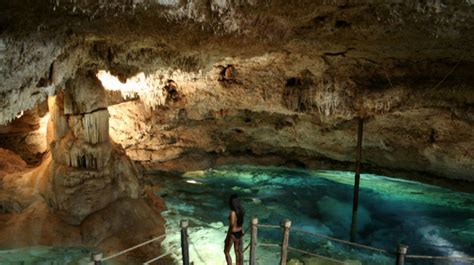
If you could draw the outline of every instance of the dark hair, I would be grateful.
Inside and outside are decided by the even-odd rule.
[[[240,200],[237,194],[232,194],[230,197],[229,202],[229,206],[231,210],[236,212],[237,218],[237,224],[240,228],[243,224],[244,218],[244,210],[241,205]]]

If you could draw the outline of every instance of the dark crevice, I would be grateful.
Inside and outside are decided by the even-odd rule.
[[[326,21],[328,17],[326,16],[317,16],[313,18],[313,22],[317,24],[320,23],[324,22]]]
[[[54,67],[55,61],[53,61],[50,66],[49,71],[48,79],[50,84],[52,84],[54,71]]]
[[[347,28],[351,27],[351,23],[344,20],[336,20],[335,25],[336,28]]]
[[[337,52],[326,52],[325,51],[324,56],[341,56],[345,57],[348,52],[352,50],[355,50],[355,48],[351,48],[353,47],[349,48],[343,51]]]
[[[99,111],[108,110],[108,108],[106,107],[102,107],[104,108],[99,108],[89,112],[85,112],[77,114],[68,114],[72,116],[79,115],[91,114]]]

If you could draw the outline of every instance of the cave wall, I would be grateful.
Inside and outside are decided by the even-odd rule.
[[[77,71],[74,77],[65,82],[65,87],[54,96],[48,98],[48,106],[47,125],[41,138],[45,143],[47,151],[42,158],[40,164],[35,167],[30,166],[12,151],[0,148],[0,247],[6,249],[43,245],[60,247],[81,246],[99,249],[106,255],[142,242],[144,239],[164,233],[164,221],[159,213],[164,210],[164,203],[154,195],[154,191],[144,188],[142,176],[120,145],[113,142],[109,136],[109,118],[107,94],[94,72],[83,69]],[[31,129],[35,130],[37,126],[36,120],[38,112],[26,113],[12,124],[2,127],[6,135],[12,132],[31,134]],[[159,241],[123,256],[124,263],[137,264],[155,257],[160,248]]]
[[[320,161],[338,165],[352,162],[355,144],[355,118],[365,118],[364,161],[366,166],[397,170],[415,171],[451,179],[473,181],[473,67],[474,9],[471,1],[405,1],[391,2],[369,1],[137,1],[124,2],[66,1],[22,1],[2,1],[0,28],[0,94],[0,124],[7,124],[22,112],[59,93],[76,75],[77,69],[106,70],[123,82],[141,75],[148,90],[136,93],[133,98],[109,100],[110,122],[112,139],[121,144],[131,158],[150,166],[177,167],[181,158],[200,153],[204,157],[226,156],[277,157],[293,160],[304,166]],[[176,82],[181,99],[168,100],[163,90],[170,78]],[[88,135],[95,138],[98,142],[101,135]]]
[[[472,102],[473,96],[469,88],[462,85],[452,90],[451,97],[440,98],[442,91],[457,82],[446,83],[438,90],[433,88],[434,82],[415,84],[410,79],[393,81],[392,86],[386,78],[383,88],[360,87],[350,78],[328,76],[322,60],[314,67],[314,61],[300,62],[292,67],[293,56],[274,54],[258,59],[233,60],[237,64],[238,76],[230,81],[219,81],[219,68],[198,80],[178,82],[178,90],[184,95],[181,100],[152,109],[139,100],[124,102],[110,107],[111,119],[111,137],[123,146],[130,157],[152,168],[165,168],[183,171],[215,165],[214,157],[249,157],[239,161],[250,163],[255,157],[274,156],[274,164],[293,164],[315,168],[336,168],[353,169],[347,165],[355,160],[356,136],[356,117],[365,117],[363,162],[369,171],[371,166],[382,168],[427,173],[431,175],[460,180],[471,180],[472,175],[473,119],[468,117],[472,107],[464,102]],[[287,81],[295,78],[301,81],[296,85]],[[201,157],[192,161],[187,159],[194,154]]]
[[[22,113],[10,123],[6,125],[0,125],[0,148],[7,149],[17,154],[30,165],[37,165],[41,162],[43,155],[47,152],[46,129],[49,117],[47,103],[46,101],[29,110],[27,110]]]

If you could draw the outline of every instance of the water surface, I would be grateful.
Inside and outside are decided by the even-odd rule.
[[[246,211],[246,228],[251,216],[259,217],[259,223],[270,224],[278,224],[285,219],[291,219],[293,227],[342,239],[348,239],[350,229],[353,191],[353,172],[317,171],[270,167],[262,167],[241,165],[221,167],[200,172],[190,172],[180,177],[167,177],[153,176],[149,178],[152,183],[161,187],[158,195],[165,199],[168,210],[162,214],[166,220],[167,239],[162,243],[166,249],[174,249],[174,258],[179,261],[179,220],[190,219],[191,260],[198,264],[224,264],[223,248],[228,214],[228,196],[233,193],[239,193]],[[474,256],[474,195],[409,181],[362,173],[358,222],[358,243],[372,246],[393,252],[399,243],[409,245],[409,254],[445,256]],[[292,231],[290,237],[291,246],[354,264],[396,264],[392,256],[345,246],[339,243],[311,237]],[[258,247],[259,264],[278,264],[278,250],[266,247]],[[259,242],[280,243],[282,231],[260,228]],[[299,255],[295,253],[290,253],[290,258],[304,261],[308,264],[334,264]],[[460,261],[440,262],[409,260],[407,264],[474,264]],[[250,237],[246,235],[246,243]]]
[[[0,264],[3,265],[66,265],[64,264],[73,265],[86,265],[90,260],[90,254],[94,249],[81,247],[54,247],[38,246],[34,247],[6,250],[0,250]]]

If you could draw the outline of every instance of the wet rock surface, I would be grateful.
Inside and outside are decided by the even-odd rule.
[[[49,205],[64,219],[68,222],[78,225],[89,215],[105,207],[119,198],[128,198],[137,199],[142,191],[138,171],[119,146],[114,146],[109,139],[109,115],[104,90],[95,75],[88,73],[78,73],[78,77],[67,84],[65,92],[49,99],[49,108],[51,115],[48,127],[48,142],[51,152],[51,160],[46,161],[49,176],[46,185],[42,191]]]
[[[198,242],[190,251],[190,255],[196,264],[207,264],[210,260],[220,265],[224,260],[224,255],[214,250],[223,248],[222,239],[227,227],[228,209],[226,198],[231,194],[238,194],[245,211],[244,231],[247,230],[249,218],[257,217],[259,224],[280,224],[286,219],[291,219],[290,246],[299,249],[352,264],[375,264],[379,265],[396,263],[394,256],[351,247],[336,241],[327,241],[310,235],[313,233],[348,240],[350,234],[353,184],[353,173],[340,171],[292,169],[273,166],[269,167],[240,165],[228,165],[201,171],[188,172],[178,176],[165,176],[158,172],[146,176],[147,183],[159,186],[158,195],[166,200],[167,210],[163,214],[166,221],[167,238],[163,243],[165,248],[170,249],[179,244],[179,220],[184,218],[189,219],[190,226],[188,230],[191,242]],[[357,242],[391,252],[401,242],[409,246],[411,254],[472,256],[474,239],[471,233],[474,208],[470,202],[474,199],[474,194],[455,192],[440,187],[369,174],[361,174],[361,193],[357,225],[358,229]],[[281,229],[258,228],[258,243],[281,243]],[[279,258],[275,249],[257,246],[257,254],[260,262],[264,264],[278,264]],[[324,264],[325,260],[315,259],[290,250],[288,258],[298,260],[307,264]],[[431,261],[413,259],[412,264],[431,264]],[[243,237],[245,247],[251,239],[248,231]],[[173,253],[174,260],[180,260],[179,250]]]
[[[132,161],[142,164],[145,169],[181,172],[232,163],[344,169],[352,168],[355,155],[357,118],[364,118],[363,170],[411,178],[420,175],[428,182],[437,183],[442,179],[464,186],[472,186],[474,173],[474,80],[472,74],[474,67],[474,7],[471,0],[374,2],[370,1],[249,1],[166,1],[162,0],[118,1],[0,1],[0,147],[13,151],[30,165],[40,165],[34,171],[19,174],[25,165],[19,161],[16,173],[3,176],[0,197],[7,216],[3,221],[19,228],[7,231],[29,231],[33,238],[41,238],[42,232],[25,229],[39,218],[33,215],[53,216],[52,226],[75,225],[72,234],[80,234],[76,229],[95,214],[110,211],[122,218],[123,214],[113,210],[121,201],[138,200],[140,205],[143,192],[140,176]],[[96,234],[91,241],[75,238],[70,242],[102,242]],[[115,234],[113,226],[102,235]],[[61,234],[56,239],[47,243],[66,240]],[[45,106],[48,101],[50,118],[46,116]],[[19,246],[35,242],[28,239]],[[41,126],[49,119],[49,126]]]
[[[96,3],[92,1],[58,1],[48,4],[24,1],[4,4],[0,51],[4,62],[2,69],[1,123],[6,124],[22,111],[30,108],[68,86],[78,70],[93,71],[106,70],[124,84],[131,80],[139,89],[134,92],[120,92],[125,99],[111,98],[111,125],[113,139],[122,145],[133,159],[152,165],[175,160],[195,151],[210,154],[294,157],[298,165],[309,165],[304,157],[345,163],[354,161],[355,135],[355,118],[365,118],[364,162],[368,167],[392,170],[406,170],[451,179],[473,181],[473,82],[472,25],[474,14],[471,2],[458,0],[446,3],[436,1],[387,3],[332,1],[275,1],[269,2],[251,1],[230,2],[226,1],[144,1]],[[100,118],[97,111],[85,120]],[[32,12],[25,18],[27,2]],[[81,106],[65,106],[75,112]]]
[[[163,221],[159,213],[163,209],[157,198],[147,198],[139,172],[120,146],[112,142],[109,137],[107,102],[104,90],[96,76],[80,72],[75,79],[70,80],[65,90],[48,99],[50,115],[47,130],[42,139],[47,142],[48,151],[38,167],[31,169],[19,156],[8,150],[0,149],[2,162],[0,181],[0,221],[1,249],[43,245],[60,247],[75,246],[94,247],[108,253],[113,253],[139,243],[151,237],[163,234]],[[159,249],[158,245],[149,245],[123,259],[129,264],[152,258]]]

